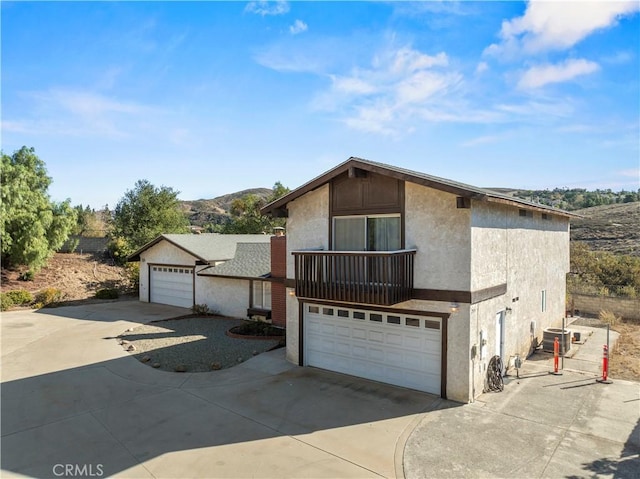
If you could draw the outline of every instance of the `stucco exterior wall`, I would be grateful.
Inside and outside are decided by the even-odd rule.
[[[407,248],[416,248],[414,288],[463,290],[468,290],[470,285],[470,209],[457,209],[455,195],[407,182],[405,186],[405,244]]]
[[[288,204],[287,233],[287,278],[294,278],[295,274],[293,257],[290,252],[295,251],[314,249],[329,249],[329,186],[325,185]]]
[[[504,310],[504,364],[512,368],[516,353],[524,360],[542,339],[542,333],[545,328],[560,326],[565,313],[566,291],[566,275],[569,270],[569,224],[567,219],[555,216],[550,220],[542,220],[540,212],[533,212],[533,217],[521,217],[517,208],[475,201],[472,204],[471,236],[472,240],[471,259],[471,286],[474,291],[506,283],[508,288],[504,295],[472,305],[470,311],[470,345],[479,345],[481,330],[487,341],[486,355],[480,358],[480,348],[476,357],[471,359],[470,369],[472,373],[469,379],[473,387],[473,397],[477,397],[483,390],[488,361],[499,351],[499,336],[497,326],[497,314]],[[546,297],[543,309],[543,290]]]
[[[215,311],[224,316],[247,319],[247,310],[250,305],[250,280],[235,279],[220,277],[196,276],[196,286],[195,297],[196,304],[207,304],[212,311]]]
[[[295,278],[294,261],[291,251],[314,249],[329,249],[329,186],[325,185],[309,193],[288,204],[287,233],[287,278]],[[299,303],[296,297],[287,294],[287,319],[286,323],[287,337],[286,358],[297,365],[299,361],[299,326],[298,322],[299,310]]]
[[[161,241],[144,252],[140,256],[140,275],[139,300],[145,302],[149,302],[149,269],[148,265],[153,264],[179,265],[186,266],[195,266],[196,258],[166,241]]]

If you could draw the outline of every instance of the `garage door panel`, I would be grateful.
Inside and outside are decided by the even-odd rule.
[[[155,303],[166,304],[182,307],[189,308],[193,305],[193,267],[178,267],[152,266],[150,273],[150,301]]]
[[[441,326],[439,318],[418,319],[395,314],[391,317],[384,313],[365,313],[361,311],[340,309],[341,314],[322,314],[327,308],[310,306],[317,313],[305,313],[305,359],[309,365],[436,394],[440,394],[441,348]],[[383,316],[381,321],[360,320],[362,316],[379,318]]]

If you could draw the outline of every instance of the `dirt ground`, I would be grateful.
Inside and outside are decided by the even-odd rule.
[[[610,356],[610,376],[614,378],[640,381],[640,321],[625,320],[612,327],[612,329],[620,333],[618,341]]]
[[[97,290],[105,288],[116,288],[124,292],[129,289],[129,282],[122,267],[111,264],[99,255],[71,253],[56,253],[45,268],[36,274],[33,281],[22,281],[17,278],[22,271],[16,270],[7,270],[2,267],[2,291],[25,290],[35,293],[48,287],[60,289],[64,294],[64,302],[71,301],[86,300],[94,297]]]

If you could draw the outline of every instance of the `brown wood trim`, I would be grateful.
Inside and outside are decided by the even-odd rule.
[[[448,290],[428,289],[423,289],[413,288],[412,299],[450,302],[467,303],[471,303],[472,295],[471,291]]]
[[[450,315],[445,315],[447,316],[442,318],[441,327],[441,396],[443,399],[447,399],[447,367],[448,345],[448,322]]]
[[[405,315],[436,317],[440,318],[444,320],[451,315],[448,313],[429,311],[425,311],[402,308],[395,308],[373,305],[340,302],[324,300],[317,300],[313,298],[297,298],[301,301],[305,302],[305,304],[317,304],[325,306],[330,306],[338,308],[342,307],[345,308],[388,313],[395,313]]]
[[[475,291],[471,293],[471,304],[477,303],[500,296],[504,295],[507,291],[507,282],[499,285]]]
[[[304,301],[299,300],[298,303],[299,306],[298,311],[299,318],[298,322],[299,326],[298,329],[299,351],[299,357],[298,366],[304,366],[304,305]]]

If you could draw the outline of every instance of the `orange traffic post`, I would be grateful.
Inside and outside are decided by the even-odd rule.
[[[559,338],[555,336],[554,343],[554,371],[549,373],[551,374],[558,375],[562,375],[562,372],[559,372],[559,353],[560,349]]]
[[[608,351],[608,347],[605,343],[603,346],[603,356],[602,377],[596,381],[605,384],[611,384],[612,381],[608,379],[609,357]]]

